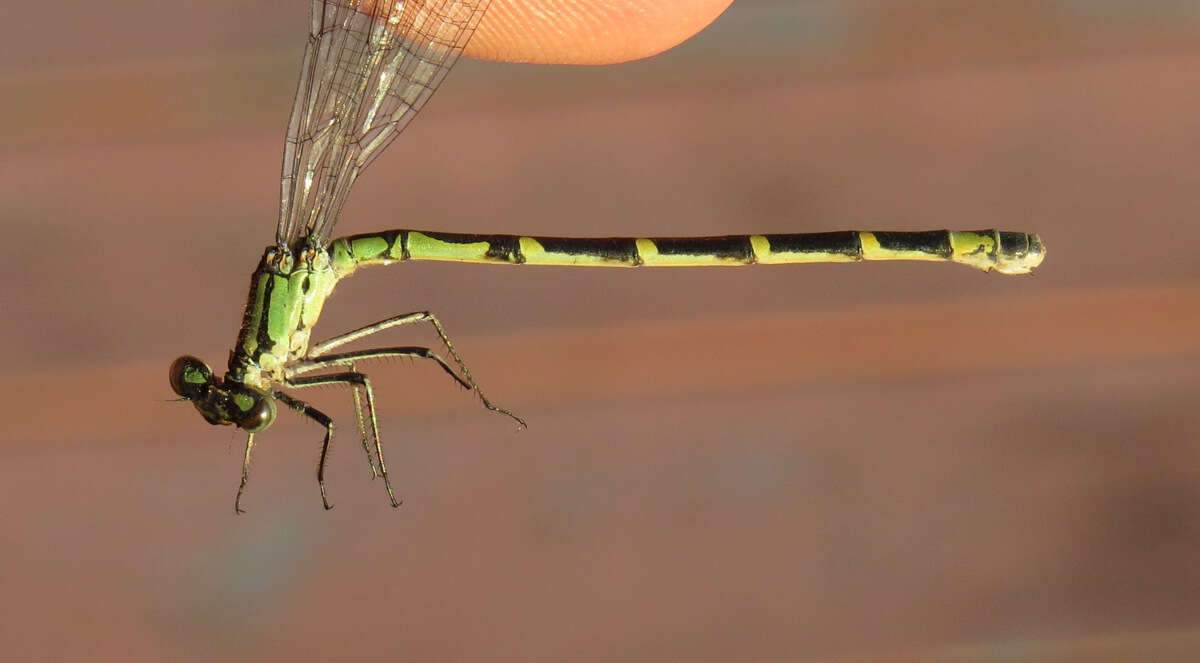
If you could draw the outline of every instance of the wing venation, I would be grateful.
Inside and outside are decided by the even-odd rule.
[[[486,10],[489,0],[322,0],[313,0],[312,23],[285,143],[277,244],[295,249],[299,240],[322,247],[328,242],[354,180],[406,126],[432,96],[461,53]]]

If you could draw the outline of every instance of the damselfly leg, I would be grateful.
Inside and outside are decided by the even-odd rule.
[[[241,514],[246,512],[240,506],[240,501],[248,481],[248,477],[252,450],[254,445],[255,433],[248,433],[243,463],[241,481],[237,493],[235,501],[235,512]]]
[[[316,363],[319,357],[327,361],[332,357],[323,357],[324,353],[335,348],[394,327],[421,322],[429,322],[434,328],[437,334],[460,371],[462,376],[455,373],[441,357],[425,348],[390,348],[362,351],[367,354],[349,353],[340,356],[354,355],[358,358],[374,358],[378,356],[417,356],[435,360],[458,381],[470,390],[474,391],[488,410],[506,415],[517,422],[521,428],[527,428],[526,422],[509,410],[493,405],[473,377],[465,362],[458,353],[437,317],[428,311],[421,311],[394,316],[312,345],[305,361],[294,363],[289,369],[290,374],[298,374],[315,370],[310,364]],[[424,350],[428,355],[409,354],[387,355],[375,355],[374,352],[386,352],[390,350]]]
[[[319,461],[317,476],[324,508],[327,510],[333,507],[328,501],[324,476],[331,442],[334,432],[334,424],[331,418],[306,403],[277,390],[275,396],[297,412],[318,422],[326,428]],[[356,391],[359,386],[363,387],[367,394],[367,409],[373,424],[375,420],[373,404],[373,396],[367,376],[356,372],[344,372],[333,374],[285,379],[282,384],[295,388],[304,388],[316,386],[339,384],[347,385]],[[399,506],[388,482],[385,468],[381,470],[393,507]],[[380,464],[382,469],[382,456],[380,456]],[[375,434],[378,441],[377,428]]]
[[[332,508],[326,498],[326,493],[323,478],[323,470],[328,449],[333,433],[334,425],[332,419],[327,415],[308,404],[281,391],[275,390],[271,395],[278,401],[283,403],[301,415],[313,420],[324,427],[326,431],[323,443],[320,466],[318,472],[318,478],[323,502],[326,509]],[[246,513],[240,506],[241,499],[248,482],[252,451],[254,446],[254,432],[248,434],[243,463],[241,479],[235,500],[235,513]],[[310,385],[290,385],[300,387]]]
[[[291,363],[287,368],[283,384],[294,388],[343,383],[351,388],[362,441],[373,473],[378,465],[378,475],[382,477],[392,505],[397,508],[401,503],[395,495],[386,466],[372,387],[368,377],[355,369],[355,363],[367,360],[400,357],[427,359],[435,362],[462,387],[475,393],[487,409],[506,415],[525,427],[525,422],[510,411],[493,405],[487,398],[456,351],[441,324],[431,313],[424,311],[392,317],[315,344],[305,359]],[[323,354],[330,350],[394,327],[419,322],[431,323],[459,370],[429,348],[418,346],[398,346],[366,349],[333,354]],[[290,397],[279,399],[294,409],[327,427],[318,469],[318,480],[325,508],[331,508],[326,496],[324,476],[333,429],[332,421],[303,402]],[[303,376],[314,371],[347,367],[351,371],[325,375]],[[366,422],[369,421],[370,437],[374,439],[375,457],[371,459]],[[365,413],[358,391],[361,386],[366,395]],[[243,474],[243,488],[248,467],[248,459]]]

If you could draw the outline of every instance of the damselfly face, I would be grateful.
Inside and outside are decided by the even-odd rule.
[[[197,358],[185,355],[176,359],[170,367],[170,382],[173,390],[184,399],[190,401],[208,422],[214,425],[235,425],[251,433],[263,432],[273,421],[276,414],[274,398],[244,385],[224,382],[213,374],[209,366]]]

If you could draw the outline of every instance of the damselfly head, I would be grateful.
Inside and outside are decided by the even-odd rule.
[[[191,402],[208,422],[215,425],[235,425],[251,433],[259,432],[266,429],[274,420],[276,413],[274,399],[269,395],[232,381],[224,382],[213,374],[209,366],[197,358],[185,355],[176,359],[171,366],[169,375],[171,387],[180,397]]]

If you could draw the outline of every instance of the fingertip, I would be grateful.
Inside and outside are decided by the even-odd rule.
[[[647,57],[664,51],[690,38],[715,20],[733,0],[607,0],[585,3],[578,0],[494,0],[466,50],[468,56],[482,59],[515,62],[593,65],[616,63]]]

